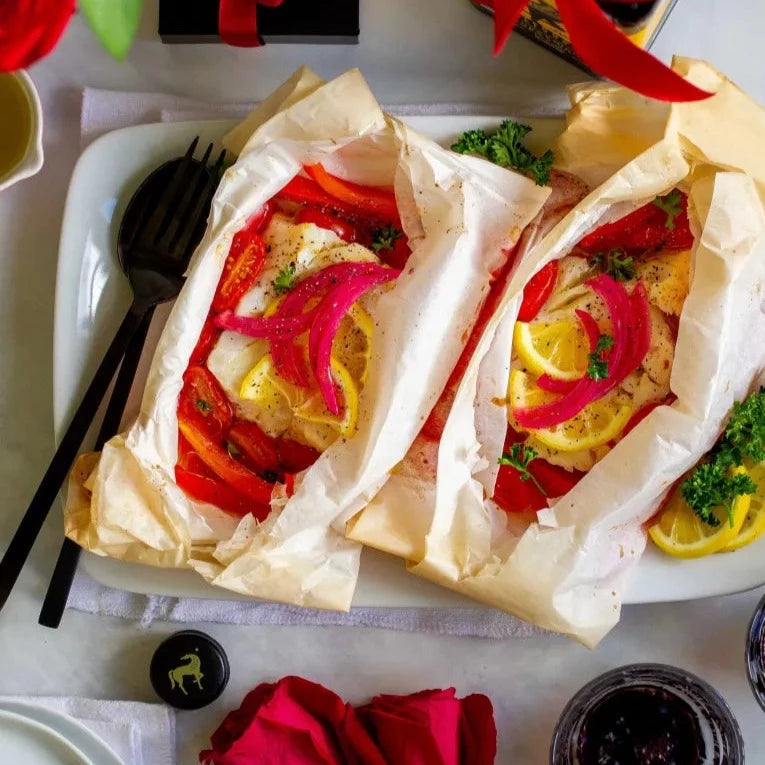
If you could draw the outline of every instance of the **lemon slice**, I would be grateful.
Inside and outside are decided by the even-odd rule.
[[[239,393],[241,399],[255,402],[266,413],[272,416],[289,412],[300,406],[306,397],[305,389],[294,385],[280,377],[277,372],[270,354],[265,354],[255,365],[242,380]]]
[[[536,440],[551,448],[565,452],[572,452],[599,447],[616,438],[626,425],[632,413],[632,409],[627,399],[615,393],[610,393],[588,405],[572,418],[558,425],[547,428],[530,430]],[[513,421],[512,410],[519,408],[534,407],[556,399],[559,395],[546,392],[538,387],[531,376],[517,369],[511,372],[508,391],[509,412],[508,419],[516,428],[520,427]]]
[[[654,524],[649,527],[648,532],[654,543],[664,552],[674,557],[685,558],[702,557],[722,550],[734,541],[742,528],[750,508],[751,495],[740,495],[735,498],[733,505],[733,526],[729,521],[727,510],[723,508],[715,508],[713,512],[719,521],[719,526],[712,526],[702,521],[685,502],[680,487],[677,486]],[[747,473],[745,467],[736,467],[735,473]]]
[[[750,504],[741,528],[735,538],[723,548],[722,552],[734,551],[752,542],[765,532],[765,463],[760,463],[746,466],[750,477],[757,486],[757,493],[749,496]]]
[[[328,410],[319,390],[312,390],[293,410],[296,419],[317,425],[323,425],[333,429],[335,437],[338,433],[346,437],[350,436],[355,432],[358,420],[359,398],[359,389],[348,369],[333,355],[330,363],[333,378],[339,389],[342,399],[342,410],[339,416],[334,415]]]
[[[373,320],[365,310],[355,302],[343,318],[333,342],[332,351],[338,362],[347,369],[353,379],[364,385],[367,379],[369,360],[371,355],[372,339],[374,328]]]
[[[347,437],[352,436],[357,427],[359,406],[359,388],[348,370],[334,355],[330,361],[333,378],[339,389],[343,408],[340,415],[336,416],[329,412],[317,387],[301,388],[286,381],[277,374],[271,355],[266,353],[243,379],[239,392],[240,398],[255,402],[268,416],[276,412],[291,414],[293,433],[303,436],[305,442],[323,451],[340,435]]]
[[[573,380],[580,378],[587,370],[589,346],[588,340],[578,321],[574,319],[563,319],[550,322],[517,322],[514,331],[514,348],[520,360],[527,370],[537,375],[546,374],[556,379]]]
[[[374,322],[370,316],[358,303],[354,303],[343,318],[333,341],[333,354],[336,358],[350,373],[354,380],[363,385],[367,380],[368,365],[371,354],[372,337],[374,332]],[[263,313],[264,318],[275,315],[285,296],[278,296],[270,302]],[[307,309],[314,307],[319,299],[315,298],[307,303]],[[305,346],[307,332],[298,340]]]

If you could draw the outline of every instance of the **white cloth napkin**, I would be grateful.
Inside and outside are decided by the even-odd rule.
[[[173,710],[163,705],[137,702],[101,700],[71,697],[38,697],[4,696],[0,701],[19,702],[29,705],[43,707],[71,717],[86,727],[107,744],[126,765],[175,765],[175,714]]]
[[[354,608],[348,614],[301,608],[268,602],[190,599],[139,595],[102,586],[80,570],[73,583],[68,606],[77,610],[137,620],[146,627],[156,620],[185,623],[217,623],[287,625],[342,625],[387,628],[405,631],[493,638],[525,637],[541,634],[539,629],[505,613],[485,607],[465,608]],[[153,93],[129,93],[85,88],[82,101],[81,130],[83,147],[106,132],[131,125],[158,122],[234,118],[243,118],[255,104],[236,104],[214,105],[198,103],[186,98]],[[515,111],[507,106],[482,104],[428,104],[424,105],[391,105],[383,108],[396,115],[433,114],[456,114],[507,115]]]

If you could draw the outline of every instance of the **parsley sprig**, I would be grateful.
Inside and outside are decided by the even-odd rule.
[[[670,231],[675,229],[675,219],[682,211],[682,196],[679,190],[675,189],[665,196],[657,196],[651,203],[666,213],[668,215],[664,226]]]
[[[626,252],[621,248],[614,248],[606,252],[596,254],[590,261],[590,265],[601,268],[603,272],[609,275],[616,280],[624,282],[634,278],[636,273],[633,258],[626,255]]]
[[[587,374],[592,380],[597,381],[606,379],[608,375],[608,361],[602,357],[603,352],[611,348],[614,344],[614,340],[612,336],[605,334],[601,334],[593,351],[588,356],[589,364],[587,370]]]
[[[273,282],[273,286],[276,292],[281,294],[286,292],[293,288],[293,281],[297,270],[294,262],[288,264],[282,268],[276,277]]]
[[[529,176],[539,185],[543,186],[549,183],[550,173],[554,159],[552,151],[548,150],[538,158],[524,146],[523,140],[532,128],[508,119],[503,121],[498,129],[492,134],[478,128],[464,132],[459,140],[451,146],[452,150],[459,153],[479,155],[502,167],[507,167]]]
[[[402,232],[393,225],[374,229],[372,232],[372,238],[371,247],[376,254],[383,250],[393,249],[395,241],[401,237]]]
[[[757,486],[748,475],[733,473],[732,468],[742,465],[746,458],[756,462],[765,461],[765,387],[741,402],[735,402],[727,427],[706,461],[698,465],[682,483],[681,492],[686,502],[703,521],[713,527],[719,525],[719,520],[713,512],[714,507],[723,507],[727,511],[730,525],[734,526],[733,505],[737,496],[756,493]]]
[[[509,452],[504,452],[498,460],[498,464],[511,466],[517,470],[522,481],[530,480],[543,495],[547,496],[547,494],[539,482],[530,471],[528,466],[532,461],[538,457],[538,452],[530,446],[516,443],[512,445]]]

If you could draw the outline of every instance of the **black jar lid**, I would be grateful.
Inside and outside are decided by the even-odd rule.
[[[229,679],[230,671],[228,659],[221,645],[207,634],[194,630],[184,630],[171,635],[159,645],[152,658],[150,668],[150,677],[153,688],[160,698],[173,707],[189,710],[198,709],[207,705],[219,697],[225,688]]]

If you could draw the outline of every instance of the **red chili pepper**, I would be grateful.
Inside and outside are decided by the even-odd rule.
[[[558,261],[551,261],[534,275],[529,281],[523,291],[523,299],[518,316],[518,321],[529,322],[536,317],[554,289],[558,273]]]
[[[391,191],[379,187],[365,186],[338,178],[330,174],[319,164],[306,166],[305,170],[311,178],[316,181],[323,190],[332,196],[341,201],[365,211],[371,216],[393,221],[399,221],[399,215],[395,195]]]
[[[282,437],[276,443],[280,468],[287,474],[292,474],[300,472],[314,464],[321,454],[318,451],[309,446],[300,443],[291,439]]]
[[[220,438],[228,429],[233,421],[233,413],[231,405],[225,393],[215,377],[206,367],[196,365],[188,367],[183,377],[184,383],[179,399],[178,410],[179,417],[183,415],[198,415],[205,424],[206,431]]]
[[[332,231],[340,238],[347,242],[356,242],[359,238],[357,228],[353,223],[349,221],[324,211],[320,208],[307,205],[300,209],[294,220],[296,224],[305,223],[312,223],[320,228]]]
[[[263,224],[263,220],[259,214],[248,226],[234,236],[211,307],[217,312],[228,310],[234,310],[245,293],[250,289],[261,270],[267,253],[266,243],[257,232]]]
[[[228,453],[209,432],[201,414],[192,411],[188,412],[179,412],[178,421],[179,430],[196,453],[215,474],[233,489],[262,505],[267,505],[270,501],[273,485],[258,476],[243,465],[232,458]]]
[[[208,316],[202,328],[196,345],[190,357],[189,362],[190,365],[201,365],[205,363],[219,336],[220,332],[215,325],[214,320],[212,316]]]
[[[241,420],[234,423],[229,430],[226,437],[242,455],[246,464],[258,473],[279,473],[279,457],[276,440],[267,435],[256,423]]]
[[[191,472],[176,464],[175,471],[175,479],[178,486],[190,497],[198,501],[214,505],[220,509],[238,516],[243,516],[251,513],[259,520],[264,520],[270,512],[270,506],[256,502],[217,479]]]

